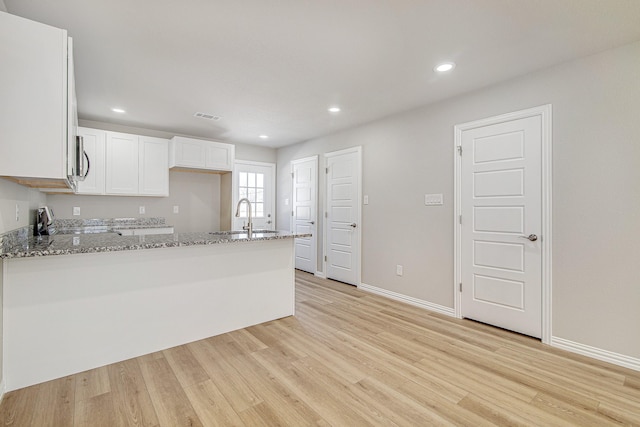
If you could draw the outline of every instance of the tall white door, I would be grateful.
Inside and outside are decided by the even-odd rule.
[[[541,187],[542,118],[538,115],[464,130],[461,136],[462,155],[461,162],[461,274],[462,284],[461,307],[462,316],[535,337],[541,337],[542,323],[541,242],[542,221],[541,216]]]
[[[233,200],[232,213],[233,229],[238,230],[248,222],[248,213],[247,204],[243,203],[240,207],[240,217],[235,217],[237,202],[243,198],[249,199],[252,207],[252,218],[253,228],[256,230],[262,229],[273,230],[275,226],[274,205],[275,207],[275,175],[276,165],[271,163],[244,161],[237,160],[234,165],[233,180]]]
[[[312,273],[316,273],[317,257],[317,188],[318,156],[292,161],[292,179],[293,183],[292,196],[292,232],[297,233],[312,233],[311,237],[295,238],[295,268]]]
[[[360,197],[361,153],[360,147],[326,154],[326,181],[327,185],[326,210],[326,274],[328,278],[340,281],[357,286],[360,278],[360,240],[361,230],[359,201]]]

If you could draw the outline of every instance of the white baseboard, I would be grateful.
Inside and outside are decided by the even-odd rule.
[[[6,391],[5,386],[4,380],[0,381],[0,404],[2,403],[5,392]]]
[[[553,336],[552,335],[550,345],[554,347],[572,352],[624,367],[635,370],[640,371],[640,359],[613,352],[594,347]]]
[[[316,271],[314,275],[315,276],[319,278],[326,279],[326,274],[322,272]]]
[[[364,291],[387,297],[391,299],[403,302],[415,306],[449,316],[455,317],[455,312],[453,308],[443,306],[395,292],[369,285],[362,283],[357,287]]]

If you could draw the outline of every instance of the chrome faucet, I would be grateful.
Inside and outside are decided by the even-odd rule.
[[[235,215],[236,217],[240,217],[240,207],[243,202],[246,202],[248,206],[248,224],[242,227],[243,230],[247,230],[248,232],[248,237],[251,238],[252,236],[253,229],[252,218],[252,208],[250,200],[247,198],[243,198],[238,201],[238,202]]]

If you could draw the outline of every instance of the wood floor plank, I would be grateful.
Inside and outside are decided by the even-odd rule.
[[[203,426],[179,382],[165,358],[159,358],[152,360],[140,361],[140,368],[155,409],[160,425],[180,427],[186,426],[193,427],[199,427]]]
[[[86,427],[110,427],[118,425],[117,413],[115,409],[112,397],[109,392],[88,398],[83,399],[76,405],[75,418],[75,425]]]
[[[284,386],[278,378],[270,372],[262,367],[256,360],[249,355],[234,358],[232,362],[237,370],[248,380],[250,379],[254,388],[260,395],[264,397],[264,403],[253,406],[262,408],[268,405],[271,408],[278,408],[278,419],[282,421],[282,425],[300,426],[309,425],[313,425],[322,420],[322,416],[310,407],[298,396],[291,390]]]
[[[310,375],[306,371],[295,366],[291,363],[280,360],[269,352],[264,350],[252,353],[252,357],[256,359],[263,367],[276,375],[285,386],[290,389],[315,411],[321,414],[330,425],[348,425],[352,426],[369,424],[366,419],[353,412],[345,401],[343,395],[339,396],[324,388],[317,382],[318,378]]]
[[[1,425],[8,426],[35,426],[34,421],[36,402],[40,385],[37,387],[33,386],[10,392],[4,395],[0,407],[0,417]]]
[[[453,318],[306,273],[296,271],[296,315],[269,322],[7,393],[0,405],[0,425],[37,427],[46,426],[112,426],[116,427],[207,426],[362,426],[415,426],[419,425],[498,426],[583,426],[640,425],[640,372],[544,345],[538,340],[472,321]]]
[[[148,391],[139,364],[141,359],[130,359],[115,364],[107,365],[111,394],[117,416],[117,426],[138,427],[149,427],[158,426],[159,422],[151,398]]]
[[[194,356],[203,367],[212,381],[221,391],[236,412],[239,413],[253,406],[262,402],[263,400],[234,368],[206,339],[188,344],[188,345]]]
[[[188,398],[202,423],[207,427],[224,426],[243,426],[245,425],[239,416],[234,410],[222,393],[209,378],[206,381],[186,387],[185,390]]]
[[[83,400],[92,398],[94,397],[111,391],[107,366],[86,371],[76,375],[76,380],[75,401],[76,403]]]
[[[193,355],[188,346],[179,346],[162,351],[164,356],[183,388],[203,382],[210,378],[202,366]]]
[[[605,426],[614,426],[623,424],[617,420],[596,411],[590,411],[571,405],[567,405],[565,402],[540,392],[533,400],[532,403],[535,407],[564,419],[570,423],[582,425]]]
[[[43,383],[39,389],[35,399],[34,415],[32,421],[34,425],[43,425],[62,426],[73,425],[74,421],[75,381],[75,376],[70,376]]]

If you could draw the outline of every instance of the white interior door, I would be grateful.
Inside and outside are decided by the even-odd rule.
[[[317,256],[317,190],[318,156],[292,161],[292,179],[293,183],[292,196],[292,232],[297,233],[312,233],[311,237],[295,239],[295,268],[316,274]]]
[[[542,222],[541,217],[541,179],[542,119],[539,115],[463,130],[461,137],[461,278],[462,284],[461,307],[462,316],[535,337],[541,337],[542,326],[541,241]]]
[[[236,160],[234,165],[232,218],[234,230],[240,230],[248,221],[248,208],[246,203],[243,203],[240,208],[240,217],[235,217],[236,207],[239,200],[246,198],[250,200],[252,208],[252,215],[253,229],[256,230],[262,229],[273,230],[275,225],[274,206],[275,208],[275,177],[276,165],[271,163],[253,162]]]
[[[359,146],[355,148],[326,154],[326,181],[327,187],[326,208],[326,277],[332,279],[358,286],[360,278],[360,202],[361,151]]]

